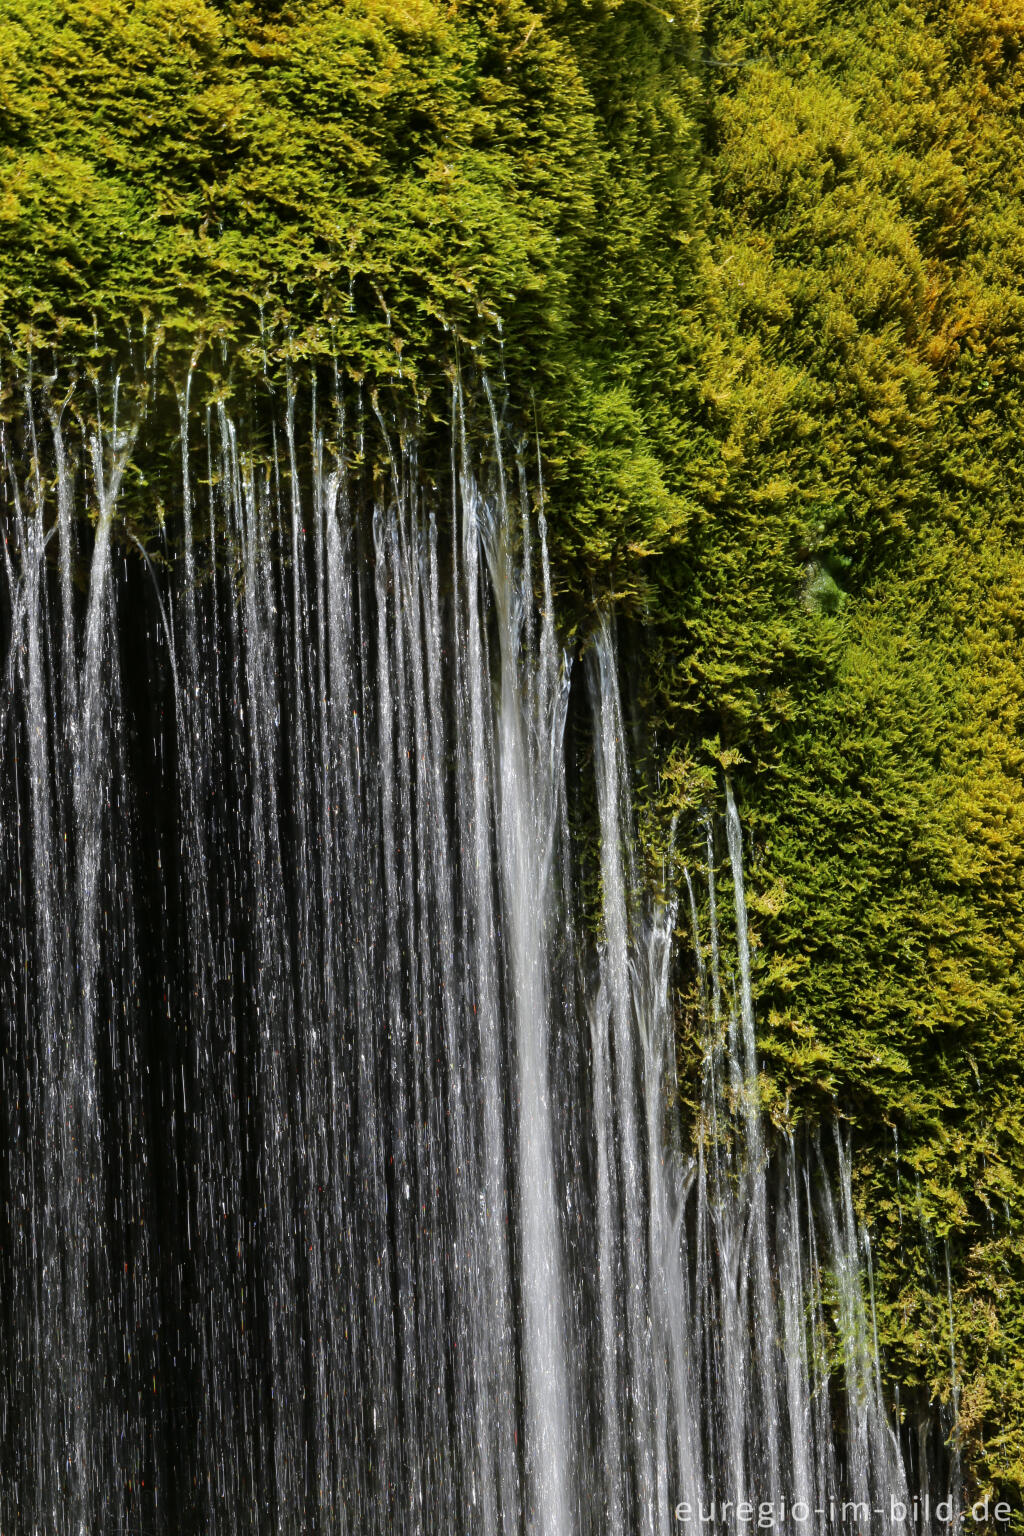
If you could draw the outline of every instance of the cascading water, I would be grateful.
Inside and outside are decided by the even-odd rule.
[[[740,821],[727,788],[725,827],[737,963],[724,965],[711,822],[705,880],[684,872],[706,1036],[698,1127],[681,1124],[674,1041],[677,905],[646,896],[635,856],[613,625],[599,621],[580,687],[556,637],[544,521],[485,387],[484,431],[467,429],[462,387],[453,389],[450,495],[420,466],[418,437],[373,410],[352,423],[290,394],[251,444],[223,404],[198,418],[181,391],[180,524],[173,543],[144,561],[118,518],[136,433],[99,409],[73,430],[69,411],[26,389],[23,435],[4,439],[6,669],[3,699],[3,1395],[0,1401],[0,1531],[4,1533],[402,1533],[556,1536],[737,1529],[742,1502],[815,1509],[807,1529],[868,1529],[872,1511],[911,1506],[899,1437],[885,1401],[845,1142],[800,1143],[768,1134],[760,1116]],[[595,945],[580,894],[580,848],[569,827],[575,777],[592,760],[601,897]],[[386,472],[370,477],[363,433],[372,429]],[[929,1529],[912,1511],[886,1529]]]

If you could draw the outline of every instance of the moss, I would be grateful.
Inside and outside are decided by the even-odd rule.
[[[1011,129],[1021,103],[1020,20],[1000,6],[759,7],[719,3],[707,23],[709,240],[696,352],[714,444],[692,489],[701,506],[654,610],[655,667],[647,704],[668,739],[733,751],[754,853],[751,900],[763,1055],[777,1114],[812,1118],[838,1112],[856,1125],[859,1201],[874,1234],[882,1341],[907,1399],[950,1398],[950,1342],[944,1264],[949,1251],[965,1465],[973,1485],[1022,1506],[1016,1281],[1024,1255],[1022,1063],[1022,720],[1020,511],[1021,304],[1017,281],[1021,171]],[[902,1198],[894,1198],[894,1131],[900,1148]]]
[[[693,43],[684,12],[672,4],[530,7],[517,0],[475,0],[452,8],[432,0],[309,0],[286,5],[111,0],[11,3],[0,48],[0,220],[0,334],[23,368],[128,358],[140,378],[158,354],[160,375],[178,389],[194,367],[193,399],[246,395],[300,367],[334,369],[386,391],[396,411],[443,416],[456,363],[499,376],[519,431],[539,429],[572,590],[619,585],[627,597],[638,590],[637,564],[672,540],[687,519],[687,497],[666,481],[656,446],[665,422],[670,358],[648,326],[653,313],[675,315],[691,264],[669,262],[685,242],[695,203],[693,81],[681,65]]]

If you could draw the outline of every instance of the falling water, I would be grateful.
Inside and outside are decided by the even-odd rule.
[[[838,1131],[799,1141],[768,1132],[761,1114],[740,817],[727,784],[723,820],[707,817],[702,868],[669,870],[656,897],[636,850],[614,623],[601,617],[580,667],[558,642],[541,491],[484,380],[471,401],[453,386],[448,476],[422,466],[417,426],[335,395],[326,408],[289,387],[256,434],[222,404],[197,414],[189,378],[176,396],[181,440],[171,537],[142,560],[121,506],[143,418],[123,424],[114,397],[81,414],[27,386],[22,434],[4,438],[6,668],[3,699],[3,1370],[0,1531],[53,1536],[277,1532],[660,1536],[687,1524],[734,1530],[742,1502],[818,1510],[816,1530],[850,1530],[844,1500],[876,1510],[909,1503],[898,1427],[887,1404],[870,1295],[870,1249],[853,1211],[850,1147]],[[676,988],[689,965],[697,973],[704,1059],[698,1083],[677,1081]],[[597,910],[582,900],[590,848],[597,848]],[[729,931],[716,882],[723,829]],[[689,941],[679,938],[676,891],[685,892]],[[366,433],[378,447],[382,474],[369,473]],[[589,774],[595,810],[574,812]]]

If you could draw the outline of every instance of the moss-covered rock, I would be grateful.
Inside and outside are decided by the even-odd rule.
[[[593,602],[613,595],[626,622],[634,710],[643,723],[642,825],[658,843],[673,813],[705,804],[727,766],[742,799],[754,851],[750,897],[767,1102],[780,1120],[837,1113],[855,1123],[860,1206],[873,1231],[882,1342],[906,1394],[950,1393],[944,1259],[949,1252],[964,1455],[973,1486],[1023,1504],[1024,1026],[1021,1004],[1024,862],[1021,480],[1024,176],[1018,141],[1024,86],[1024,16],[1015,0],[754,3],[719,0],[701,17],[677,0],[350,0],[6,0],[0,47],[0,339],[17,370],[105,369],[117,357],[145,376],[157,349],[170,442],[181,383],[195,364],[195,401],[267,388],[290,370],[340,370],[445,437],[450,370],[460,361],[495,378],[515,429],[538,434],[562,613],[585,627]]]

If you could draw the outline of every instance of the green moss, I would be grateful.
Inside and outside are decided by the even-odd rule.
[[[480,0],[451,7],[434,0],[308,0],[286,5],[118,0],[11,1],[0,46],[0,221],[0,333],[23,367],[34,354],[42,368],[133,353],[140,374],[159,351],[161,376],[179,388],[190,366],[198,365],[193,397],[245,393],[300,366],[334,368],[387,391],[396,408],[444,415],[454,362],[506,374],[510,408],[524,432],[538,426],[572,588],[638,590],[637,563],[672,540],[687,520],[687,498],[665,479],[656,445],[664,430],[672,358],[649,327],[653,315],[675,316],[691,264],[668,262],[685,242],[695,203],[693,81],[681,66],[693,39],[676,5],[531,8],[517,0]]]
[[[653,606],[654,679],[645,704],[690,772],[667,786],[667,800],[691,797],[702,760],[732,752],[753,848],[751,905],[767,1101],[780,1117],[840,1114],[854,1123],[859,1199],[874,1236],[882,1340],[908,1398],[950,1395],[944,1244],[949,1246],[965,1463],[973,1484],[1021,1505],[1018,1279],[1024,1257],[1024,1106],[1022,720],[1019,401],[1022,397],[1020,246],[1021,167],[1012,129],[1024,91],[1019,20],[998,6],[757,6],[718,4],[707,27],[709,235],[695,349],[703,396],[690,441],[705,444],[690,488],[700,506]],[[895,1198],[894,1129],[900,1145],[902,1200]]]
[[[517,4],[465,7],[455,14],[432,3],[303,4],[300,8],[97,0],[65,6],[14,3],[6,9],[0,83],[5,122],[3,315],[17,342],[89,343],[92,315],[100,315],[104,341],[148,311],[173,337],[221,336],[252,345],[262,324],[278,347],[299,355],[337,350],[349,367],[397,375],[401,352],[436,345],[442,321],[474,340],[493,339],[495,315],[504,316],[510,335],[545,333],[564,298],[565,275],[555,253],[588,219],[597,162],[583,92],[570,54],[542,29],[528,38],[532,13]]]

